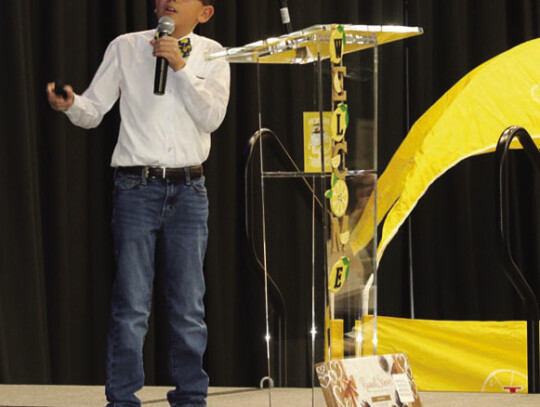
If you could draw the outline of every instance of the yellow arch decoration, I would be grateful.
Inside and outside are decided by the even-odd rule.
[[[495,151],[497,141],[504,130],[511,125],[523,126],[531,135],[540,148],[540,39],[535,39],[517,46],[489,60],[466,75],[433,105],[413,126],[378,181],[377,220],[379,224],[386,215],[376,257],[380,261],[385,249],[421,197],[435,180],[460,161],[471,156]],[[372,196],[363,214],[351,235],[352,250],[355,254],[368,244],[373,237],[373,216],[374,208]],[[516,142],[512,147],[520,147]]]

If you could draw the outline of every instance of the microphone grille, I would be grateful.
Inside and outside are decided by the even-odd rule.
[[[167,16],[164,16],[159,19],[157,30],[157,31],[162,34],[170,35],[174,32],[175,26],[175,24],[173,19]]]

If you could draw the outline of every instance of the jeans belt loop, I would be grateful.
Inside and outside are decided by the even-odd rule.
[[[190,175],[190,171],[189,167],[185,167],[184,169],[185,177],[185,185],[192,185],[191,177]]]
[[[149,175],[149,168],[148,166],[144,166],[141,172],[141,179],[142,185],[146,185],[147,184],[147,180]]]

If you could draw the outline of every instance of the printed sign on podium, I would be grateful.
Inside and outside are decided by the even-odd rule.
[[[316,370],[326,402],[328,407],[409,407],[422,407],[421,400],[406,355],[402,354],[388,354],[390,355],[372,356],[332,361],[316,365]]]

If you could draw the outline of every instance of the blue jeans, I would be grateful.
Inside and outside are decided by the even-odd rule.
[[[144,386],[143,356],[142,352],[150,315],[154,276],[154,263],[157,256],[163,268],[164,292],[159,294],[164,295],[168,320],[168,360],[169,372],[175,388],[166,395],[172,407],[205,406],[209,379],[202,367],[203,357],[207,340],[207,330],[204,320],[204,308],[203,299],[205,288],[203,273],[203,262],[207,241],[208,201],[203,177],[196,179],[176,180],[148,179],[143,176],[117,171],[115,175],[112,225],[117,273],[113,287],[107,349],[107,372],[106,393],[109,407],[139,407],[141,403],[134,393]]]

